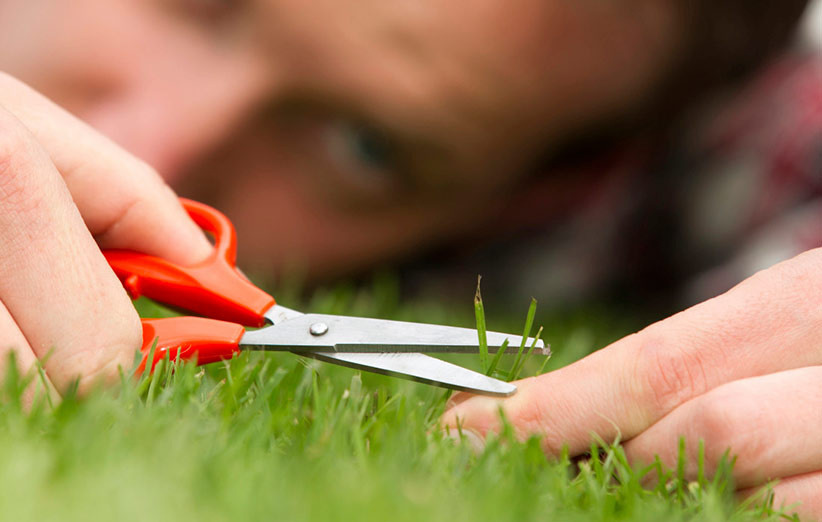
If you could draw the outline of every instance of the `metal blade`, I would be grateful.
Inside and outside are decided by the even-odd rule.
[[[290,310],[287,316],[280,315],[280,320],[272,326],[256,330],[247,331],[240,343],[243,349],[286,350],[298,353],[305,351],[367,353],[401,352],[414,353],[478,353],[478,335],[475,329],[367,318],[318,314],[300,314]],[[486,332],[489,352],[496,352],[507,338],[509,344],[508,352],[518,352],[522,337],[498,332]],[[537,353],[549,355],[550,351],[540,339],[534,348]],[[526,346],[533,344],[533,337],[526,340]]]
[[[363,370],[399,377],[446,388],[486,395],[503,397],[512,395],[518,389],[514,385],[420,353],[354,353],[308,352],[302,351],[295,353],[328,362]]]
[[[310,331],[312,326],[317,325],[317,318],[333,318],[337,320],[350,320],[355,318],[332,316],[308,316],[280,305],[274,305],[265,315],[273,326],[247,332],[241,342],[242,348],[286,349],[300,355],[312,357],[322,361],[362,370],[394,376],[452,389],[494,396],[508,396],[516,392],[516,387],[512,384],[497,380],[450,363],[419,353],[420,346],[414,344],[415,352],[373,353],[343,353],[319,350],[336,350],[336,344],[328,344],[333,336],[326,338],[330,330],[328,323],[324,323],[329,329],[322,334],[314,336]],[[373,332],[386,324],[404,326],[398,334],[411,335],[405,328],[414,327],[432,327],[432,325],[366,319],[352,322],[348,321],[349,326],[366,320],[365,331]],[[467,329],[435,326],[442,333],[445,328],[452,336],[455,330],[461,332],[461,339],[467,331],[473,336],[474,342],[468,348],[477,350],[476,331]],[[316,350],[294,345],[306,339],[327,338],[325,346],[318,346]],[[274,332],[290,322],[293,328],[285,329],[284,339]],[[522,337],[512,336],[510,343],[519,345]],[[318,333],[324,329],[315,327],[314,331]],[[263,344],[278,341],[284,341],[279,344]],[[492,338],[497,342],[495,335],[488,339],[490,344]],[[298,336],[289,339],[289,334]],[[342,347],[355,347],[349,344]],[[542,349],[542,342],[537,345]]]

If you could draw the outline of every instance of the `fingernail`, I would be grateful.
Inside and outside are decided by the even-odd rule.
[[[457,392],[449,397],[446,403],[445,408],[445,412],[464,402],[476,396],[466,392]]]
[[[485,448],[485,439],[477,433],[471,430],[458,430],[452,427],[450,427],[446,429],[446,435],[459,444],[468,444],[468,446],[474,453],[481,453]]]

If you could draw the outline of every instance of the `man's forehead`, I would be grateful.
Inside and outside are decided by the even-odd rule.
[[[398,118],[417,120],[429,113],[436,118],[436,125],[465,126],[462,131],[470,134],[478,125],[492,124],[505,114],[507,97],[522,97],[515,91],[518,84],[534,85],[534,64],[528,62],[538,46],[524,40],[540,38],[531,2],[522,2],[513,10],[500,0],[488,0],[468,9],[458,3],[434,1],[410,2],[338,2],[323,0],[312,2],[258,0],[260,28],[272,51],[271,59],[288,69],[289,80],[299,82],[310,90],[335,90],[338,95],[366,97],[370,110],[395,113]]]
[[[607,2],[569,2],[565,0],[524,0],[513,3],[502,0],[479,0],[466,7],[465,3],[434,0],[407,2],[317,0],[310,2],[294,0],[253,0],[260,14],[255,17],[260,35],[267,43],[272,67],[281,69],[283,79],[295,89],[373,119],[383,127],[391,126],[441,145],[465,159],[484,148],[497,154],[503,147],[519,147],[519,154],[563,139],[565,135],[590,125],[604,113],[642,93],[650,70],[658,67],[653,48],[644,34],[623,38],[639,26],[626,4]]]

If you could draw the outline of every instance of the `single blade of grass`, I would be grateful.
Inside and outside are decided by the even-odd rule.
[[[155,397],[158,392],[158,388],[165,370],[166,366],[169,362],[168,354],[166,353],[164,358],[163,358],[154,366],[153,370],[147,370],[152,372],[149,378],[149,385],[146,400],[146,405],[151,406],[154,401]]]
[[[474,300],[474,306],[476,325],[478,334],[479,352],[479,358],[481,367],[483,372],[487,372],[489,365],[488,357],[487,334],[484,307],[480,290],[481,276],[477,277],[477,285]]]
[[[7,352],[6,361],[6,366],[5,378],[3,382],[3,397],[6,405],[11,407],[12,411],[20,411],[22,408],[22,398],[23,389],[21,383],[21,377],[17,362],[17,353],[13,349]]]
[[[505,339],[501,346],[492,359],[490,364],[486,372],[486,376],[491,376],[495,371],[500,361],[502,356],[505,352],[508,346],[508,339]]]
[[[145,359],[146,363],[142,373],[143,376],[150,375],[152,371],[154,358],[159,338],[155,338],[153,341],[149,350],[148,357]],[[139,366],[143,359],[140,351],[135,352],[135,356],[134,367],[132,373],[134,376],[138,370]]]
[[[38,393],[42,393],[45,402],[49,410],[53,409],[54,405],[52,399],[50,391],[49,393],[50,386],[45,371],[43,364],[38,360],[36,364],[36,369],[39,380],[40,388]]]
[[[535,335],[534,340],[531,344],[525,356],[518,367],[512,369],[511,373],[513,376],[512,380],[516,380],[532,356],[536,345],[540,339],[543,331],[543,327],[540,327]],[[547,360],[551,357],[548,355],[543,365],[547,363]]]
[[[697,479],[700,484],[706,483],[705,462],[705,446],[704,439],[700,439],[698,443],[698,459],[697,463],[698,469],[698,475]]]
[[[537,375],[541,375],[545,373],[545,370],[551,358],[551,355],[547,355],[544,360],[536,374]]]
[[[676,498],[680,503],[684,503],[685,487],[686,480],[685,477],[685,469],[687,457],[686,452],[686,442],[684,437],[679,437],[676,473]]]
[[[533,324],[537,306],[537,300],[532,297],[527,314],[521,342],[518,352],[507,378],[508,382],[515,379],[517,374],[515,373],[519,365],[527,343],[527,339],[530,334]]]

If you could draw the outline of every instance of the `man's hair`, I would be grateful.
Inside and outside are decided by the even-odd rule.
[[[808,0],[678,0],[684,26],[685,34],[680,53],[671,70],[664,88],[671,89],[674,99],[668,100],[674,110],[689,106],[717,88],[739,82],[747,78],[769,59],[791,42]]]
[[[652,135],[664,149],[676,135],[683,117],[710,99],[712,95],[723,88],[740,84],[791,43],[808,0],[669,0],[674,2],[683,36],[671,61],[646,96],[620,113],[612,114],[573,133],[557,146],[546,147],[545,153],[536,160],[532,169],[532,176],[541,177],[562,165],[573,165],[621,148],[625,139],[629,140],[637,134]]]

